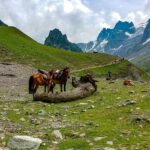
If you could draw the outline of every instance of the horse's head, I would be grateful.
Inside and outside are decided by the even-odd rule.
[[[69,75],[70,71],[70,69],[71,68],[67,67],[63,69],[63,72],[67,75]]]

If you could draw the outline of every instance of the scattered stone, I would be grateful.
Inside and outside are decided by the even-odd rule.
[[[99,141],[107,137],[96,137],[95,136],[94,141]]]
[[[58,144],[58,142],[56,141],[52,141],[53,144]]]
[[[25,150],[29,149],[32,150],[38,150],[40,145],[41,145],[42,141],[42,140],[38,138],[34,138],[29,136],[15,136],[11,138],[10,138],[7,144],[7,147],[11,149],[20,150]]]
[[[84,106],[89,104],[87,103],[81,103],[77,104],[77,106]]]
[[[95,109],[95,107],[96,106],[92,105],[87,108],[89,109]]]
[[[72,112],[72,114],[77,114],[79,112]]]
[[[68,148],[70,149],[66,149],[69,150],[74,150],[74,148]]]
[[[116,149],[109,147],[105,147],[104,150],[116,150]]]
[[[53,122],[52,121],[51,126],[53,129],[58,129],[65,128],[65,125],[61,122],[59,122],[55,121],[57,122]]]
[[[81,112],[86,112],[88,110],[86,109],[82,109]]]
[[[150,123],[150,119],[149,118],[145,118],[142,114],[141,116],[138,116],[132,120],[136,122],[136,123],[141,122],[145,122]]]
[[[66,110],[70,108],[69,106],[62,106],[62,108]]]
[[[42,109],[38,111],[38,115],[45,115],[46,113],[46,111]]]
[[[110,109],[112,108],[112,106],[108,106],[105,108]]]
[[[54,130],[52,133],[55,137],[62,140],[63,138],[61,132],[58,130]]]
[[[25,118],[20,118],[20,121],[25,122],[26,121]]]
[[[81,133],[79,136],[82,138],[83,138],[87,135],[85,133]]]
[[[93,143],[89,143],[90,147],[91,146],[95,145]]]
[[[115,98],[118,100],[119,100],[122,98],[120,97]]]
[[[136,110],[140,110],[140,107],[136,107]]]
[[[132,90],[133,91],[128,92],[131,94],[134,94],[136,92]]]
[[[88,103],[94,103],[94,101],[92,100],[87,100]]]
[[[113,145],[113,141],[107,141],[108,146],[109,145]]]
[[[136,101],[134,100],[127,100],[123,102],[120,102],[122,103],[117,105],[119,106],[123,106],[132,105],[136,104]]]

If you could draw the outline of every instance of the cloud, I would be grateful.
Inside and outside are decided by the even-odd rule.
[[[0,0],[0,19],[10,25],[15,26],[36,40],[43,43],[50,30],[55,28],[59,28],[63,33],[67,35],[70,41],[75,42],[87,42],[91,40],[95,40],[100,31],[104,27],[113,27],[118,20],[124,20],[133,21],[137,24],[140,22],[145,22],[150,14],[150,1],[148,0],[143,1],[139,0],[130,0],[130,2],[126,0],[114,0],[109,2],[105,0],[93,0],[95,1],[87,0]]]
[[[78,11],[85,13],[92,13],[92,11],[81,2],[83,1],[77,0],[64,0],[64,12],[69,13],[70,13]]]
[[[110,16],[113,22],[118,22],[116,21],[121,20],[121,17],[119,13],[114,11],[110,14]]]
[[[147,21],[149,16],[143,12],[139,10],[135,12],[132,12],[128,13],[128,14],[125,19],[125,20],[134,22],[137,27],[146,22]]]

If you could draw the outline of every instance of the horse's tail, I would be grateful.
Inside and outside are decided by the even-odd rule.
[[[34,86],[34,80],[33,76],[30,76],[29,81],[29,94],[34,94],[35,91]]]

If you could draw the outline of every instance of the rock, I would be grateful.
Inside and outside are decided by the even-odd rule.
[[[91,146],[95,145],[93,143],[89,143],[90,147]]]
[[[25,118],[20,118],[20,121],[24,121],[22,122],[26,121]]]
[[[92,106],[88,107],[88,109],[94,109],[96,107],[94,105],[90,105]]]
[[[86,112],[88,110],[86,109],[82,109],[81,112]]]
[[[62,108],[66,110],[70,108],[69,106],[62,106]]]
[[[38,150],[42,142],[42,140],[38,138],[34,138],[29,136],[15,136],[11,138],[10,138],[7,144],[7,147],[11,149],[20,150],[28,150],[26,149],[34,150]]]
[[[140,116],[138,116],[132,120],[137,123],[140,122],[145,122],[150,123],[150,119],[145,117],[142,115]]]
[[[38,115],[45,115],[46,113],[46,111],[42,109],[38,111]]]
[[[77,106],[81,106],[88,105],[88,103],[81,103],[77,104]]]
[[[116,149],[109,147],[105,147],[104,150],[116,150]]]
[[[96,137],[95,136],[94,141],[99,141],[107,137]]]
[[[133,91],[128,92],[131,94],[134,94],[136,92],[132,90]]]
[[[87,100],[88,103],[94,103],[94,101],[92,100]]]
[[[83,138],[87,135],[85,133],[81,133],[79,136],[82,138]]]
[[[109,145],[113,145],[113,141],[107,141],[108,146]]]
[[[58,142],[56,141],[52,141],[53,144],[58,144]]]
[[[52,133],[55,137],[62,140],[63,138],[61,132],[58,130],[54,130]]]
[[[117,106],[123,106],[132,105],[136,104],[136,101],[134,100],[127,100],[123,102],[120,102],[122,103]]]

